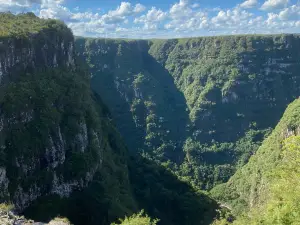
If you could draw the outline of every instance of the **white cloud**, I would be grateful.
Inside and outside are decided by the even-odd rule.
[[[264,20],[265,19],[261,16],[257,16],[259,17],[252,18],[248,21],[248,25],[251,27],[259,27],[262,23]]]
[[[278,14],[279,19],[284,20],[299,20],[300,22],[300,5],[293,5],[288,8],[283,9],[279,14],[279,16]]]
[[[266,21],[264,22],[269,26],[273,26],[277,23],[278,19],[278,15],[274,13],[268,13],[268,17]]]
[[[247,0],[241,4],[240,5],[241,8],[245,8],[248,9],[256,7],[258,3],[257,0]]]
[[[167,15],[168,14],[159,9],[157,9],[154,7],[152,7],[151,10],[149,10],[146,16],[147,20],[150,21],[157,22],[161,21],[165,19]]]
[[[228,14],[224,11],[223,10],[221,11],[217,14],[218,15],[212,18],[213,23],[219,23],[226,22],[228,18]]]
[[[253,14],[250,13],[244,10],[240,10],[239,8],[236,8],[232,10],[227,10],[225,11],[221,10],[216,16],[212,18],[212,22],[216,24],[221,23],[228,23],[226,24],[233,23],[239,23],[246,20],[250,19]]]
[[[125,16],[121,16],[115,15],[106,14],[102,16],[102,21],[103,19],[104,23],[111,24],[121,23],[125,21],[126,19],[126,17]]]
[[[200,6],[199,5],[195,5],[196,3],[190,6],[189,1],[185,0],[181,0],[177,3],[176,3],[170,7],[169,12],[169,17],[170,21],[166,24],[164,26],[166,29],[178,31],[185,31],[189,29],[195,30],[198,29],[202,20],[202,15],[196,15],[197,11],[199,14],[201,9],[195,9]]]
[[[288,6],[289,0],[266,0],[261,7],[261,9],[272,12],[262,12],[258,15],[245,10],[258,6],[258,0],[240,0],[242,3],[233,8],[204,8],[198,4],[199,0],[173,0],[177,1],[167,9],[163,10],[153,6],[146,11],[146,7],[141,4],[134,4],[129,1],[123,1],[115,8],[105,12],[102,10],[94,13],[90,10],[85,11],[81,8],[69,8],[65,5],[63,0],[0,0],[0,11],[12,10],[14,12],[37,10],[40,17],[47,18],[63,19],[76,35],[97,37],[97,36],[137,38],[170,37],[174,38],[178,37],[229,34],[293,32],[300,32],[300,4]]]
[[[180,2],[178,3],[176,3],[170,8],[169,13],[171,18],[176,19],[182,18],[186,18],[192,15],[190,14],[192,11],[188,5],[188,0],[180,0]]]
[[[94,14],[90,12],[79,12],[77,13],[73,13],[71,16],[72,19],[79,21],[85,21],[94,20],[98,20],[102,17],[97,13]]]
[[[145,11],[146,7],[143,5],[138,3],[138,5],[137,3],[133,11],[136,13],[140,13],[144,11]]]
[[[224,11],[224,10],[219,11],[219,12],[216,17],[211,18],[211,20],[210,29],[221,32],[226,31],[226,30],[232,33],[248,33],[252,31],[253,31],[253,26],[251,26],[251,22],[249,25],[249,21],[250,21],[254,22],[254,18],[255,18],[254,14],[248,12],[237,7],[233,9]]]
[[[157,24],[167,18],[167,13],[162,11],[161,9],[157,9],[154,7],[153,7],[149,10],[148,10],[147,14],[146,14],[134,19],[134,23],[138,24],[139,23],[145,24],[144,25],[144,29],[155,30],[156,30],[158,26]]]
[[[132,8],[131,3],[127,2],[121,2],[121,4],[116,10],[110,11],[109,10],[108,15],[113,16],[126,16],[131,14],[132,12]]]
[[[116,35],[123,36],[125,32],[134,28],[127,28],[123,27],[129,24],[129,18],[131,18],[135,15],[145,10],[145,7],[141,4],[132,5],[131,3],[127,2],[123,2],[114,10],[109,11],[105,14],[101,15],[97,13],[85,12],[78,12],[70,14],[70,19],[68,25],[73,31],[76,35],[80,35],[82,36],[87,35],[92,36],[103,35],[107,35],[108,32],[111,35],[115,34]]]
[[[144,6],[140,4],[136,4],[135,6],[128,2],[123,2],[114,10],[109,10],[106,14],[100,15],[98,13],[84,12],[78,12],[78,8],[74,9],[73,12],[67,8],[58,3],[63,1],[59,0],[43,0],[45,4],[42,4],[39,16],[43,18],[50,18],[59,19],[63,20],[68,23],[72,23],[73,28],[83,27],[82,23],[76,27],[75,22],[81,22],[85,21],[90,23],[86,23],[86,27],[87,26],[90,33],[92,29],[100,31],[105,24],[108,29],[110,29],[115,26],[116,28],[118,24],[123,24],[129,23],[128,17],[133,16],[145,10]]]
[[[135,5],[135,7],[132,6],[131,3],[127,2],[121,2],[121,5],[115,10],[110,11],[106,14],[102,16],[102,20],[106,23],[110,24],[126,22],[126,17],[131,16],[132,16],[145,10],[145,8],[143,5],[139,4]]]
[[[20,7],[29,7],[35,4],[42,5],[40,6],[45,7],[53,5],[61,4],[65,1],[63,0],[0,0],[0,6],[2,6],[4,5],[8,7],[10,6],[13,7],[17,6]]]
[[[270,11],[284,8],[289,2],[289,0],[268,0],[261,6],[261,10],[263,10]]]
[[[139,38],[166,37],[179,37],[226,34],[290,32],[300,28],[300,19],[297,20],[299,8],[297,5],[286,8],[283,7],[278,13],[267,13],[258,16],[243,9],[255,7],[257,0],[248,0],[234,8],[228,9],[221,8],[209,9],[202,9],[199,5],[194,2],[192,3],[186,0],[178,0],[178,2],[170,6],[168,10],[164,11],[153,6],[141,16],[134,18],[137,14],[145,10],[145,7],[139,4],[135,5],[125,2],[115,9],[110,11],[103,15],[98,15],[90,13],[85,14],[77,12],[70,17],[81,22],[70,22],[69,25],[76,35],[101,36]],[[280,9],[278,2],[275,4],[269,4],[273,0],[268,0],[266,6]],[[288,0],[279,0],[283,2]],[[217,10],[217,15],[214,14]]]
[[[205,17],[197,18],[191,18],[187,21],[184,23],[180,24],[172,23],[166,24],[165,28],[166,27],[168,29],[172,29],[175,31],[182,31],[187,33],[193,31],[198,31],[202,29],[208,29],[210,26],[209,18]]]
[[[120,6],[118,6],[116,10],[113,10],[108,12],[107,15],[112,16],[121,16],[121,17],[125,16],[129,16],[134,14],[137,13],[143,12],[145,10],[145,6],[144,6],[141,4],[136,4],[135,7],[132,6],[130,2],[121,2]]]
[[[42,4],[42,0],[0,0],[0,10],[3,11],[18,10],[22,10],[26,8],[28,8],[34,4]]]
[[[48,8],[44,8],[40,10],[39,17],[44,18],[60,19],[66,22],[68,22],[72,20],[72,15],[73,15],[69,9],[65,7],[60,5],[56,5],[55,7]]]
[[[198,3],[194,3],[194,5],[193,3],[191,7],[194,8],[199,8],[200,6],[200,4]]]
[[[41,2],[41,6],[44,8],[49,7],[53,7],[59,5],[60,5],[65,1],[63,0],[37,0],[35,1],[39,1]]]
[[[188,18],[184,18],[184,20],[182,17],[176,18],[165,24],[165,28],[171,30],[183,32],[194,31],[202,29],[205,29],[209,27],[209,19],[207,13],[199,11],[200,12],[192,12]]]

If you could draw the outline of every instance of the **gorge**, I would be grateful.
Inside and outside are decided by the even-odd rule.
[[[32,13],[15,15],[1,12],[0,17],[0,126],[0,202],[13,203],[15,211],[35,220],[48,222],[58,216],[66,217],[74,224],[109,224],[144,209],[149,216],[160,219],[157,224],[169,225],[178,224],[229,224],[235,219],[235,224],[248,224],[252,217],[252,224],[275,224],[271,213],[259,214],[258,210],[269,204],[270,208],[278,206],[272,193],[277,193],[273,187],[277,180],[287,177],[285,161],[287,155],[293,159],[289,171],[295,171],[298,160],[297,155],[299,121],[298,117],[300,88],[300,34],[226,36],[155,40],[98,39],[80,37],[74,37],[70,29],[60,21],[40,19]],[[295,203],[289,196],[298,192],[296,187],[282,197],[288,203]],[[296,222],[296,215],[288,221]]]

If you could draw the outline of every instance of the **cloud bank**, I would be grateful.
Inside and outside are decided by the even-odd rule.
[[[201,3],[189,0],[180,0],[170,5],[168,9],[161,9],[154,5],[147,7],[140,3],[134,4],[124,1],[114,8],[105,12],[84,11],[77,7],[72,9],[68,8],[64,0],[0,0],[0,11],[10,11],[14,12],[33,11],[41,18],[45,18],[62,19],[73,30],[74,34],[80,36],[103,37],[148,38],[168,38],[211,35],[236,34],[300,32],[300,4],[296,3],[292,4],[289,0],[266,0],[262,3],[257,0],[250,0],[242,1],[238,4],[230,8],[208,8],[202,7]]]

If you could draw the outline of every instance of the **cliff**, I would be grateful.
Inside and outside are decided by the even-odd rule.
[[[14,204],[17,211],[22,211],[34,202],[45,197],[53,198],[68,199],[74,191],[80,191],[87,188],[101,176],[106,176],[108,172],[112,176],[118,176],[117,180],[108,180],[101,191],[122,201],[124,206],[121,216],[130,208],[134,209],[134,202],[131,195],[126,158],[126,148],[121,144],[113,142],[121,139],[110,121],[99,98],[90,91],[89,76],[85,71],[81,69],[75,58],[73,33],[63,23],[55,20],[42,20],[31,14],[22,14],[17,16],[10,14],[0,14],[1,29],[0,68],[1,79],[0,90],[1,94],[0,105],[1,136],[0,187],[0,196],[2,201],[10,201]],[[108,188],[108,184],[116,186],[113,191]]]
[[[17,17],[12,14],[2,13],[1,12],[0,17],[1,28],[0,33],[0,48],[1,52],[0,57],[0,76],[2,85],[10,81],[11,81],[21,73],[31,73],[32,71],[43,70],[50,68],[54,68],[67,67],[71,69],[75,67],[74,58],[74,38],[71,31],[61,22],[54,20],[42,21],[33,14],[28,14],[20,15]]]

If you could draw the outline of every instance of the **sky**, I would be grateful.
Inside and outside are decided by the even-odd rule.
[[[38,16],[42,18],[50,18],[63,20],[73,31],[74,34],[78,36],[118,38],[170,38],[240,34],[300,33],[300,0],[135,0],[131,1],[109,0],[0,0],[0,11],[3,12],[9,11],[13,13],[33,12]]]

